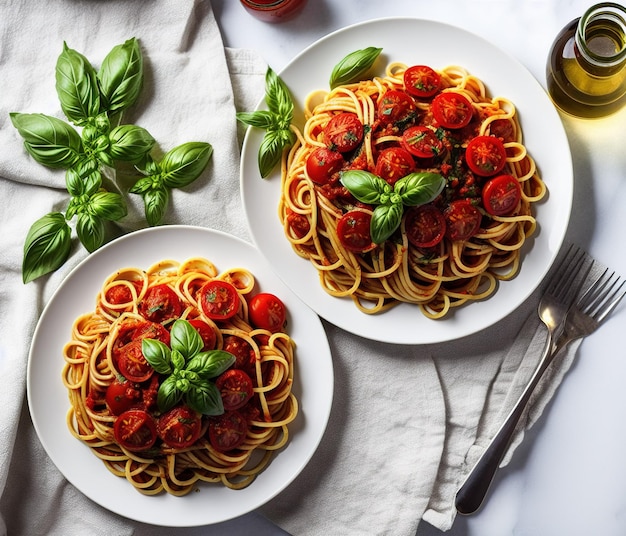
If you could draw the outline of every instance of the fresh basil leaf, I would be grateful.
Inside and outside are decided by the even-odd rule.
[[[254,112],[238,112],[236,115],[237,120],[247,125],[263,129],[274,129],[278,128],[278,120],[276,114],[268,110],[258,110]]]
[[[167,377],[160,385],[157,394],[157,404],[160,411],[165,412],[173,407],[182,399],[183,395],[182,391],[179,390],[176,385],[177,381],[177,376],[174,374]]]
[[[266,178],[280,161],[284,150],[293,143],[293,133],[289,130],[270,130],[265,133],[259,149],[258,158],[258,167],[262,178]]]
[[[272,69],[268,67],[265,80],[265,88],[266,92],[265,99],[268,109],[279,117],[279,126],[281,129],[289,127],[293,118],[294,105],[289,90],[283,81]]]
[[[102,181],[101,174],[97,166],[91,160],[80,162],[73,167],[67,170],[65,175],[66,183],[66,187],[71,196],[91,195],[96,192],[100,188]],[[72,216],[66,215],[67,220]]]
[[[382,51],[382,48],[370,47],[365,48],[365,49],[354,51],[343,58],[334,68],[331,74],[329,82],[331,88],[357,81],[359,77],[363,76],[371,67]]]
[[[95,70],[86,58],[78,52],[70,48],[64,43],[62,52],[57,61],[56,68],[56,90],[63,112],[70,121],[78,125],[84,125],[88,119],[97,115],[100,108],[100,94]]]
[[[39,163],[54,168],[70,168],[80,159],[82,148],[81,136],[71,126],[60,119],[42,114],[31,114],[11,113],[10,117],[13,124],[23,138],[25,147],[31,156]]]
[[[128,39],[124,44],[115,46],[104,59],[97,74],[100,84],[102,99],[102,108],[109,112],[116,112],[126,109],[135,103],[140,93],[143,82],[143,60],[137,38]]]
[[[417,172],[406,176],[397,181],[394,187],[394,192],[400,195],[403,204],[409,206],[413,206],[425,204],[434,200],[442,191],[445,186],[446,182],[441,175],[429,172]]]
[[[166,188],[154,188],[143,193],[143,197],[146,220],[150,226],[156,226],[161,222],[166,212],[169,201],[169,190]]]
[[[198,331],[187,321],[183,319],[177,319],[172,325],[170,332],[170,344],[172,349],[178,351],[187,361],[203,349],[204,343]]]
[[[394,203],[392,204],[380,205],[376,207],[373,213],[370,228],[370,232],[373,242],[377,244],[381,244],[391,236],[398,228],[401,222],[403,211],[403,205],[400,203]]]
[[[392,190],[391,186],[383,179],[369,172],[362,170],[350,170],[342,173],[340,181],[350,192],[355,197],[361,202],[369,204],[377,204],[381,203],[381,196],[390,194]]]
[[[155,140],[145,128],[132,125],[120,125],[112,130],[109,135],[110,149],[109,147],[110,154],[114,159],[123,161],[134,162],[140,161],[147,153],[151,151],[155,144]]]
[[[219,391],[213,382],[199,382],[197,383],[192,383],[192,385],[185,395],[185,403],[193,410],[205,415],[212,416],[220,415],[224,413],[223,402]]]
[[[171,352],[169,347],[158,339],[144,338],[142,341],[142,352],[146,360],[155,370],[158,374],[171,374],[173,370],[171,362]]]
[[[155,177],[151,176],[143,177],[137,180],[137,181],[129,191],[130,193],[139,194],[143,194],[148,191],[156,187],[155,182]]]
[[[37,220],[30,228],[25,241],[22,269],[23,282],[27,283],[41,276],[58,269],[68,258],[71,246],[71,230],[62,213],[53,212]]]
[[[186,370],[196,372],[202,378],[207,379],[217,377],[234,364],[235,358],[233,354],[223,350],[211,350],[213,351],[201,352],[196,355],[187,363]]]
[[[187,142],[167,152],[161,160],[160,165],[162,175],[163,185],[169,188],[181,188],[190,184],[199,177],[206,168],[214,150],[210,144],[202,142]]]
[[[186,362],[185,358],[178,350],[172,349],[171,354],[171,361],[174,368],[174,372],[180,372],[184,369]]]
[[[97,216],[88,212],[78,212],[77,217],[76,232],[81,243],[90,253],[96,250],[104,243],[105,237],[105,232],[103,220]]]
[[[123,197],[119,194],[102,190],[97,192],[90,197],[88,205],[91,213],[92,213],[100,218],[111,221],[117,221],[126,216],[127,214],[127,209]]]

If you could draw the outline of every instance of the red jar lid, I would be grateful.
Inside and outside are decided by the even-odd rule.
[[[267,22],[280,22],[288,19],[297,14],[305,5],[307,0],[240,0],[245,9],[254,16],[260,20]]]

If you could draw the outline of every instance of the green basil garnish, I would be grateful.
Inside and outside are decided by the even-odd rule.
[[[338,86],[355,82],[367,72],[372,66],[382,51],[382,48],[368,47],[367,48],[355,51],[347,55],[334,67],[329,80],[329,84],[332,89]]]
[[[374,243],[379,244],[388,239],[400,225],[403,213],[404,206],[413,206],[425,204],[434,200],[442,191],[445,186],[445,180],[441,175],[427,172],[413,173],[398,180],[393,187],[383,179],[369,172],[361,170],[350,170],[342,173],[340,181],[358,201],[376,206],[374,210],[370,226],[370,234]]]
[[[27,283],[60,267],[68,258],[71,246],[71,230],[63,215],[58,212],[53,212],[37,220],[30,228],[25,241],[22,268],[23,283]]]

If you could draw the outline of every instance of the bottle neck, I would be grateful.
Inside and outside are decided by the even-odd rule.
[[[585,12],[578,22],[575,39],[576,47],[581,59],[588,65],[590,71],[595,71],[600,76],[610,74],[622,68],[626,63],[626,7],[609,1],[595,5]]]

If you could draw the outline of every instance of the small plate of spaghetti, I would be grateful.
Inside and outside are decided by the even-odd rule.
[[[36,431],[53,462],[70,482],[96,503],[123,516],[154,525],[183,527],[218,523],[256,509],[276,495],[295,478],[311,458],[325,430],[332,401],[333,382],[332,361],[327,339],[319,318],[278,279],[257,250],[244,241],[218,231],[188,226],[165,226],[132,233],[114,241],[89,256],[68,275],[45,308],[35,332],[29,358],[27,384],[29,406]]]
[[[272,174],[262,181],[258,168],[258,155],[264,132],[250,127],[244,142],[241,175],[242,196],[253,239],[281,279],[323,318],[354,334],[385,342],[408,344],[434,343],[460,338],[487,328],[515,310],[538,286],[559,252],[569,221],[573,191],[573,173],[568,143],[560,118],[542,87],[521,64],[481,38],[460,29],[436,22],[403,17],[364,22],[328,35],[301,53],[279,75],[291,94],[295,109],[291,129],[296,140]],[[375,49],[382,50],[371,67],[356,79],[330,84],[334,67],[349,57]]]

